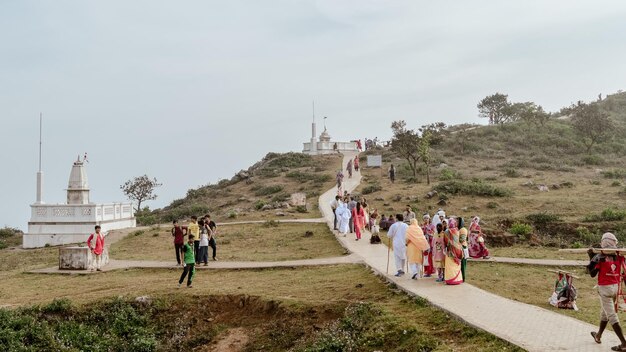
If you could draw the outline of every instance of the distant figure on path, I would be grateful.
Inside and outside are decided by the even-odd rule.
[[[338,208],[341,197],[338,194],[330,204],[333,214],[334,218],[333,225],[334,223],[334,228],[332,229],[337,230],[338,228],[338,220],[336,212],[337,208]]]
[[[360,202],[357,202],[355,207],[352,211],[353,224],[356,235],[356,241],[360,240],[362,236],[361,237],[361,232],[364,227],[365,221],[365,213],[362,206]]]
[[[396,217],[397,221],[389,228],[387,235],[391,241],[390,245],[393,249],[397,273],[394,275],[398,277],[405,274],[404,269],[405,264],[406,260],[406,232],[409,226],[403,222],[403,214],[397,214]]]
[[[356,207],[357,206],[357,202],[355,201],[354,197],[349,197],[350,201],[348,203],[347,207],[351,214]],[[355,231],[354,227],[355,227],[354,223],[354,219],[355,218],[351,217],[349,223],[350,229],[350,233],[354,233]]]
[[[407,205],[405,210],[403,214],[404,216],[404,221],[408,224],[410,224],[411,220],[416,219],[416,216],[412,209],[410,205]]]
[[[194,249],[194,258],[198,258],[199,242],[199,225],[197,221],[197,216],[191,216],[191,220],[190,223],[188,223],[187,227],[188,231],[188,235],[189,235],[193,237]]]
[[[359,156],[357,156],[359,155],[355,156],[354,161],[354,167],[355,171],[359,172]]]
[[[337,174],[336,175],[336,179],[338,191],[341,191],[343,179],[344,177],[342,170],[339,170]]]
[[[212,258],[213,262],[218,260],[216,256],[216,243],[217,227],[216,223],[212,220],[210,215],[206,214],[204,218],[205,224],[205,226],[208,226],[209,232],[208,230],[209,236],[209,245],[212,249]]]
[[[338,153],[339,153],[338,146],[339,145],[335,142],[333,145],[333,150]]]
[[[186,276],[188,277],[187,282],[187,287],[192,289],[192,281],[195,274],[195,265],[194,246],[195,238],[191,233],[188,237],[188,242],[183,246],[184,258],[184,269],[179,281],[178,287],[180,288]]]
[[[461,270],[461,261],[463,254],[462,247],[460,243],[460,239],[459,232],[455,218],[450,218],[448,222],[450,226],[444,234],[444,244],[446,249],[445,266],[445,283],[448,285],[457,285],[463,283],[463,278]]]
[[[349,210],[348,209],[346,204],[342,202],[339,202],[338,207],[336,211],[336,215],[338,219],[338,229],[340,233],[344,235],[344,237],[345,237],[349,230],[349,223],[351,218],[351,214]]]
[[[469,228],[469,254],[471,258],[478,258],[489,259],[489,252],[485,245],[484,241],[484,237],[480,225],[480,218],[475,215]]]
[[[388,171],[389,178],[393,184],[394,183],[395,183],[396,174],[396,170],[394,165],[392,163]]]
[[[352,159],[350,159],[347,164],[346,169],[348,173],[350,179],[351,177],[352,179],[353,169],[353,163]]]
[[[599,330],[591,333],[596,343],[600,344],[602,335],[609,322],[620,340],[621,344],[610,349],[614,351],[626,351],[626,342],[619,322],[619,318],[615,309],[615,305],[618,291],[618,287],[621,277],[620,275],[622,266],[623,257],[610,254],[609,255],[601,253],[596,254],[590,249],[588,252],[590,259],[587,269],[591,277],[598,277],[598,281],[597,290],[600,297],[601,306]],[[611,233],[606,232],[602,237],[601,242],[601,248],[606,249],[617,248],[617,238]]]
[[[445,249],[443,228],[443,224],[441,223],[436,225],[436,233],[433,240],[433,247],[432,245],[433,255],[434,267],[437,271],[437,277],[436,282],[443,282],[445,273]]]
[[[171,233],[174,240],[174,244],[176,255],[177,265],[182,265],[182,257],[183,255],[182,248],[184,245],[184,237],[185,233],[181,227],[178,223],[178,220],[173,220],[173,228],[171,229]]]
[[[355,139],[356,146],[358,151],[362,151],[362,143],[360,139],[356,140]]]
[[[434,235],[437,228],[431,223],[429,214],[425,214],[423,217],[424,223],[422,227],[423,233],[429,244],[431,248],[424,253],[424,276],[429,277],[436,272],[434,267],[433,256],[433,252],[432,248],[434,247]]]
[[[104,250],[105,242],[104,236],[101,232],[101,227],[97,224],[94,229],[95,229],[95,233],[92,233],[87,240],[87,244],[92,253],[95,257],[95,263],[97,271],[101,271],[102,254]],[[92,247],[92,240],[94,240],[94,243]]]
[[[417,279],[421,278],[422,272],[422,265],[424,261],[423,252],[429,250],[430,246],[425,237],[421,228],[419,227],[417,219],[412,219],[406,233],[407,252],[407,256],[412,276],[411,279]]]
[[[209,235],[209,231],[208,226],[204,224],[204,219],[199,222],[200,226],[199,245],[198,256],[196,258],[196,264],[204,263],[206,267],[208,264],[208,257]]]

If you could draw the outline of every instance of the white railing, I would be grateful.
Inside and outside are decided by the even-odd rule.
[[[95,222],[123,219],[129,219],[134,217],[134,210],[131,203],[110,203],[108,204],[87,204],[69,205],[65,204],[47,205],[41,205],[37,204],[31,205],[31,222],[88,222],[97,221]]]

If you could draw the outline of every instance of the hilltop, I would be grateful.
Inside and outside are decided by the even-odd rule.
[[[247,220],[259,220],[279,216],[289,218],[315,218],[321,216],[317,203],[317,197],[335,183],[334,175],[341,166],[341,155],[312,156],[299,153],[268,153],[263,159],[247,169],[239,171],[231,179],[189,190],[185,197],[173,201],[170,205],[147,214],[139,214],[138,218],[146,224],[158,222],[169,222],[175,219],[183,219],[193,215],[202,215],[209,213],[218,220],[243,218]],[[292,193],[305,193],[307,198],[306,206],[292,206],[287,203]]]
[[[431,184],[427,186],[422,165],[417,182],[409,182],[412,176],[404,160],[387,149],[369,151],[361,157],[364,162],[367,154],[382,154],[385,170],[393,163],[398,166],[399,183],[393,184],[378,170],[364,169],[364,181],[358,191],[364,194],[373,206],[383,213],[396,212],[410,204],[417,213],[432,212],[442,207],[450,214],[463,215],[467,220],[472,215],[480,215],[492,232],[500,234],[507,231],[517,232],[523,239],[551,245],[590,244],[597,240],[603,231],[610,230],[626,241],[626,214],[623,210],[626,205],[626,170],[622,167],[626,161],[626,93],[616,93],[596,103],[607,112],[615,125],[610,139],[598,143],[588,152],[573,128],[569,116],[563,113],[556,114],[542,126],[519,122],[485,126],[467,125],[452,126],[442,131],[439,143],[432,146]],[[432,198],[425,197],[431,191]]]

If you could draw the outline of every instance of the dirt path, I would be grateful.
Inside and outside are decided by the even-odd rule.
[[[233,328],[226,331],[226,336],[217,341],[215,345],[210,346],[207,351],[224,352],[238,352],[242,351],[249,341],[249,337],[245,329],[241,328]]]
[[[604,333],[602,345],[596,344],[590,336],[590,331],[595,331],[598,327],[573,318],[542,308],[504,298],[478,288],[467,283],[455,286],[447,286],[435,282],[433,277],[419,280],[411,280],[408,276],[397,278],[387,273],[387,247],[380,245],[372,245],[367,241],[355,241],[353,235],[347,237],[337,236],[337,240],[349,251],[360,256],[366,264],[379,274],[409,294],[416,295],[428,300],[432,304],[446,311],[471,325],[489,332],[501,338],[530,351],[606,351],[611,346],[617,345],[619,341],[613,333]],[[333,215],[329,205],[335,194],[334,187],[319,197],[319,207],[331,230],[333,225]],[[353,190],[360,184],[360,173],[355,173],[354,177],[343,181],[348,192]],[[393,256],[390,260],[389,271],[395,272]],[[354,158],[355,154],[345,154],[344,165],[349,158]],[[545,263],[545,260],[531,260],[533,265]],[[365,239],[370,234],[366,232]],[[530,262],[525,258],[524,262]]]

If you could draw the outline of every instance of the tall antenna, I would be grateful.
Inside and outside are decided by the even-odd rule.
[[[312,108],[313,114],[313,122],[315,122],[315,104],[313,99],[312,105],[313,109]]]
[[[42,114],[40,111],[40,132],[39,151],[39,172],[43,171],[42,170]]]

